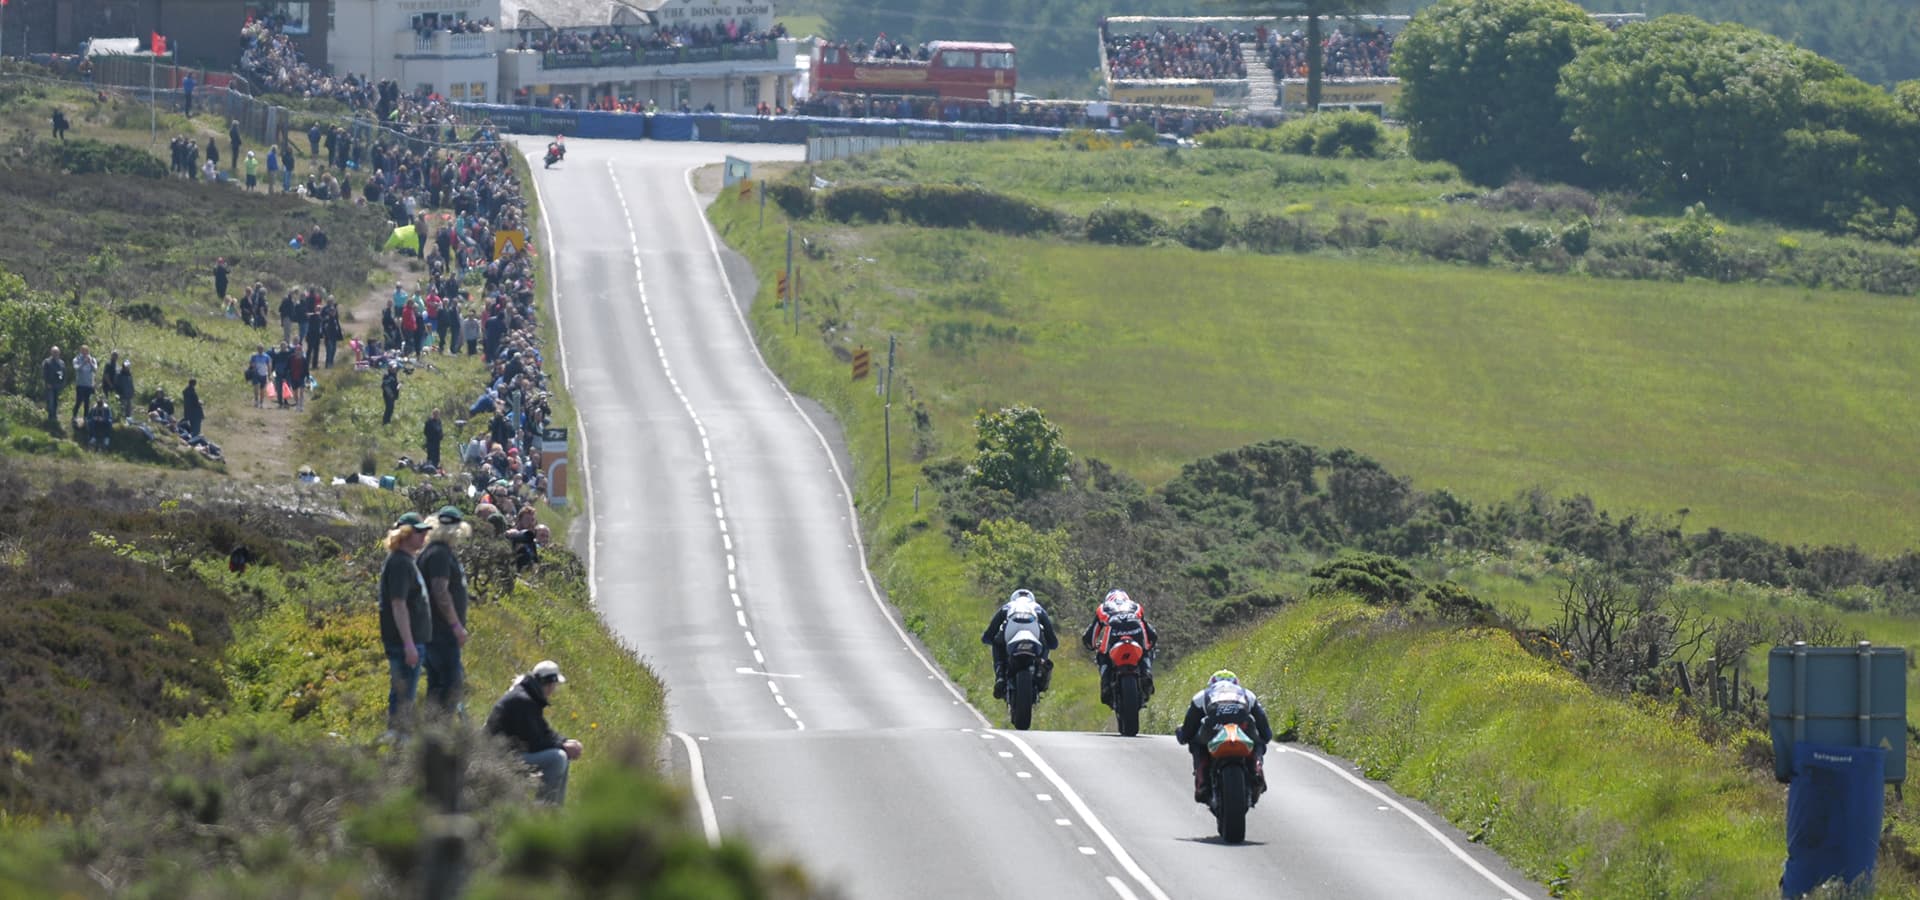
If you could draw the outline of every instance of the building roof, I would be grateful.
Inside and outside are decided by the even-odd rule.
[[[608,26],[638,26],[653,23],[648,11],[661,5],[658,0],[546,0],[501,0],[501,24],[506,29],[536,30],[603,27]]]

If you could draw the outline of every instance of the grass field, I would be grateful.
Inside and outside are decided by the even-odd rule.
[[[1906,512],[1920,504],[1920,463],[1907,450],[1920,433],[1919,348],[1903,337],[1920,324],[1920,312],[1907,300],[1873,295],[1703,283],[1623,282],[1318,257],[1201,254],[1181,248],[1114,248],[892,226],[845,229],[808,222],[800,233],[826,249],[826,260],[801,263],[808,315],[844,325],[835,340],[879,346],[899,334],[902,375],[931,410],[947,451],[961,448],[973,410],[1017,402],[1037,404],[1064,428],[1069,445],[1157,484],[1191,459],[1254,441],[1285,436],[1323,447],[1351,446],[1412,477],[1421,489],[1447,488],[1475,500],[1499,501],[1531,487],[1590,494],[1603,508],[1671,515],[1688,508],[1687,525],[1752,531],[1776,540],[1857,544],[1883,553],[1914,546],[1920,527]],[[747,203],[736,214],[722,201],[717,216],[750,227]]]

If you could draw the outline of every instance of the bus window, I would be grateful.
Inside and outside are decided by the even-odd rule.
[[[820,52],[822,56],[822,62],[828,64],[836,64],[841,62],[841,50],[837,47],[824,47]]]
[[[969,51],[950,51],[942,52],[942,64],[949,68],[972,68],[977,66],[976,53]]]
[[[1008,52],[986,52],[981,54],[981,63],[982,67],[998,69],[1014,69],[1013,54]]]

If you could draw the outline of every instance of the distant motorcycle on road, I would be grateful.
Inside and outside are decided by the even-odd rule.
[[[1030,614],[1020,613],[1009,618],[1006,625],[1007,675],[1008,681],[1006,697],[1011,723],[1017,731],[1031,728],[1032,712],[1040,693],[1048,689],[1053,664],[1046,654],[1039,621]]]
[[[565,155],[565,147],[563,143],[556,141],[549,144],[545,153],[544,168],[550,169],[555,163],[563,160]]]

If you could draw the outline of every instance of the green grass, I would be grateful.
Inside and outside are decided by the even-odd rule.
[[[825,16],[818,13],[791,13],[776,16],[776,22],[785,25],[789,33],[796,37],[817,36],[815,37],[829,38],[833,36]]]
[[[1201,254],[1181,248],[1115,248],[893,226],[852,229],[807,222],[798,231],[828,250],[827,260],[802,262],[811,322],[834,319],[837,343],[882,346],[888,333],[900,336],[902,375],[932,414],[943,452],[964,449],[973,411],[1019,401],[1037,405],[1064,428],[1069,445],[1156,485],[1196,457],[1275,436],[1359,449],[1427,489],[1446,488],[1474,500],[1498,502],[1532,486],[1590,494],[1603,509],[1669,514],[1688,507],[1691,525],[1750,531],[1785,542],[1855,543],[1880,553],[1915,546],[1920,528],[1904,511],[1920,503],[1920,464],[1904,449],[1920,400],[1911,384],[1920,349],[1899,338],[1920,323],[1920,312],[1901,297],[1706,283],[1624,282],[1315,257]],[[728,197],[718,204],[717,220],[750,228],[753,209]],[[764,267],[779,260],[771,246],[754,254]],[[785,225],[775,213],[766,234]]]
[[[1169,674],[1167,684],[1198,684],[1214,668],[1231,667],[1261,696],[1276,729],[1293,723],[1303,738],[1358,763],[1367,774],[1431,805],[1538,880],[1546,881],[1564,864],[1579,897],[1758,897],[1777,890],[1784,795],[1770,777],[1740,766],[1730,753],[1710,748],[1650,705],[1597,696],[1567,673],[1525,652],[1504,632],[1438,629],[1394,623],[1390,614],[1349,601],[1317,601],[1297,606],[1183,661]],[[1173,703],[1149,706],[1147,729],[1171,730],[1181,709]],[[1882,866],[1882,895],[1910,896],[1912,885],[1893,866]]]

